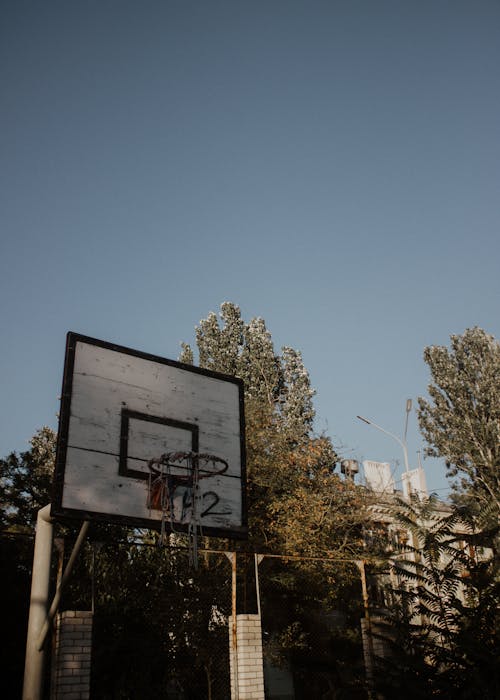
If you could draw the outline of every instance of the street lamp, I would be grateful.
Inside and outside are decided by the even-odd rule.
[[[403,450],[404,456],[405,470],[408,474],[409,470],[408,453],[406,440],[407,434],[408,420],[409,414],[412,408],[412,400],[407,398],[406,407],[406,413],[405,428],[403,440],[383,428],[372,421],[357,414],[357,418],[366,423],[372,426],[396,440]]]

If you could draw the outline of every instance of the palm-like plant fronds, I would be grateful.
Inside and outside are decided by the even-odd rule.
[[[495,528],[481,529],[483,522],[491,524],[488,514],[472,515],[462,508],[444,508],[434,496],[426,500],[398,501],[390,513],[397,526],[408,532],[408,539],[400,545],[392,562],[394,584],[391,590],[393,605],[383,634],[392,650],[392,657],[380,661],[379,689],[386,698],[392,698],[388,679],[392,678],[392,683],[403,683],[403,678],[396,680],[398,674],[406,673],[404,685],[413,677],[413,697],[487,698],[500,696],[499,661],[499,589],[494,552]]]

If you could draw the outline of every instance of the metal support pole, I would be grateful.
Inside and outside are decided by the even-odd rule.
[[[235,551],[232,554],[232,632],[233,654],[234,682],[234,700],[238,700],[239,696],[239,685],[238,662],[237,626],[237,600],[236,596],[237,586],[237,556]]]
[[[41,651],[50,628],[53,619],[57,612],[61,598],[63,589],[70,575],[79,552],[84,541],[89,527],[89,521],[84,521],[82,525],[68,562],[58,586],[52,603],[49,611],[44,621],[38,640],[38,650]]]
[[[366,625],[366,632],[368,644],[368,657],[366,665],[366,673],[368,685],[368,690],[370,697],[373,683],[373,670],[374,654],[371,619],[370,613],[368,591],[367,586],[365,566],[365,562],[362,560],[357,562],[360,573],[362,589],[362,593]]]
[[[231,641],[231,652],[233,660],[233,679],[234,694],[232,694],[232,700],[238,700],[239,696],[238,665],[237,625],[237,557],[236,552],[225,552],[225,554],[231,563],[232,571],[232,618]]]
[[[38,638],[46,616],[48,602],[53,531],[53,527],[50,515],[50,504],[39,510],[37,518],[33,565],[29,615],[22,700],[40,700],[42,696],[44,657],[44,650],[38,648]]]
[[[265,556],[261,554],[254,554],[255,576],[256,584],[256,588],[257,608],[258,612],[259,620],[261,619],[261,602],[260,595],[259,574],[258,569],[259,565]]]

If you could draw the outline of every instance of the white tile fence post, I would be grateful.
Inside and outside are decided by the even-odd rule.
[[[56,637],[53,676],[53,683],[51,691],[51,700],[88,700],[90,695],[91,649],[93,613],[89,611],[64,611],[57,616],[56,629]]]
[[[241,614],[236,616],[237,624],[237,631],[236,660],[234,653],[232,635],[232,616],[229,620],[230,670],[231,686],[231,700],[265,700],[261,625],[260,615],[256,614]]]

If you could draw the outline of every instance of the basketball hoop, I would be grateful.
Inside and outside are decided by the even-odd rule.
[[[55,518],[104,521],[131,528],[160,530],[161,518],[166,530],[173,524],[177,530],[185,532],[202,524],[204,536],[241,539],[247,535],[244,385],[241,379],[74,333],[68,333],[67,340],[51,516]]]
[[[169,531],[175,533],[175,524],[187,525],[190,551],[190,561],[196,568],[197,564],[198,535],[202,533],[201,522],[199,484],[202,479],[223,475],[230,465],[224,459],[210,454],[183,451],[166,453],[157,458],[151,459],[148,463],[149,472],[147,503],[149,511],[161,511],[161,523],[159,545],[168,544],[167,529],[169,523]]]

